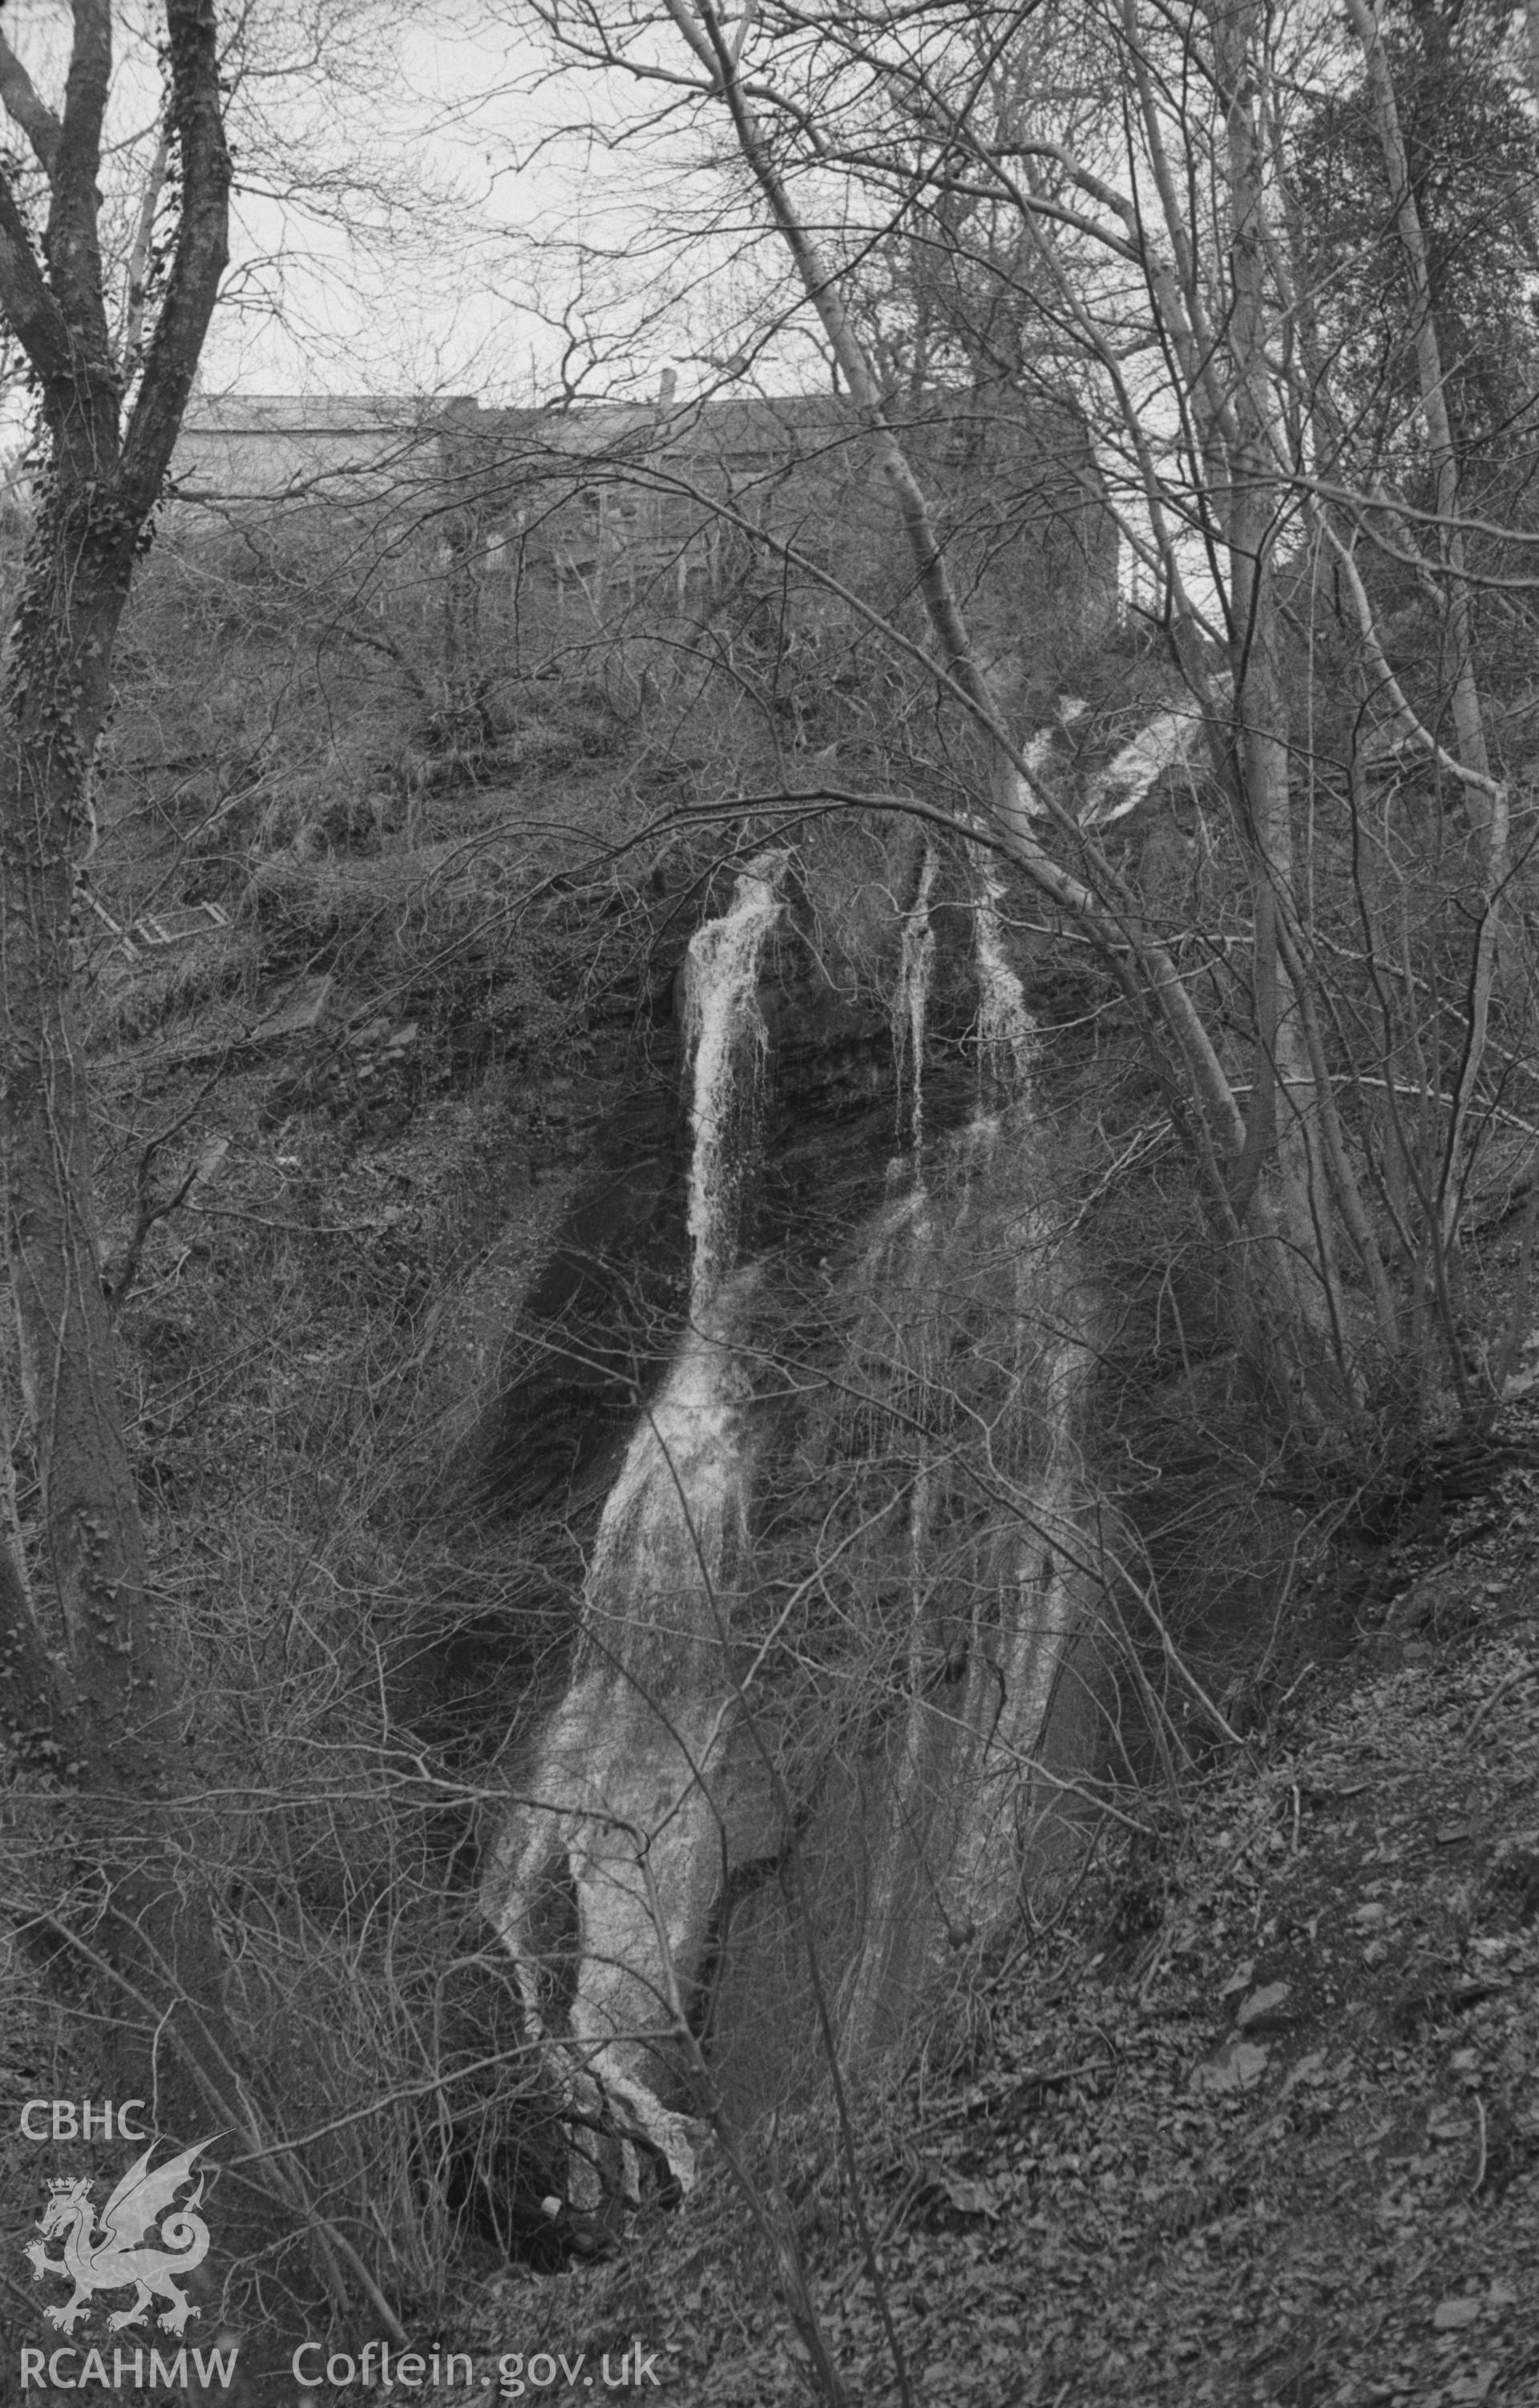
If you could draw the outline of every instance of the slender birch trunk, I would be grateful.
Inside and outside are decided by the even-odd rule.
[[[1251,1127],[1256,1213],[1275,1228],[1306,1349],[1300,1373],[1307,1379],[1330,1359],[1350,1368],[1355,1352],[1334,1260],[1316,1094],[1298,994],[1278,937],[1295,915],[1289,725],[1275,578],[1276,499],[1273,396],[1265,347],[1269,326],[1262,139],[1257,121],[1259,6],[1244,0],[1216,8],[1212,21],[1216,79],[1225,112],[1230,294],[1227,333],[1233,432],[1216,503],[1228,543],[1240,798],[1252,869],[1253,978],[1258,1047],[1257,1091],[1268,1107]]]
[[[1480,913],[1470,979],[1466,1036],[1446,1130],[1439,1201],[1439,1241],[1445,1254],[1455,1244],[1462,1194],[1461,1165],[1469,1122],[1485,1063],[1491,1010],[1501,989],[1503,897],[1510,869],[1510,810],[1506,786],[1492,778],[1475,671],[1475,627],[1460,512],[1460,478],[1447,403],[1425,238],[1415,194],[1388,58],[1372,0],[1347,0],[1347,16],[1359,43],[1411,299],[1413,341],[1421,409],[1433,461],[1440,549],[1444,565],[1447,638],[1452,653],[1451,705],[1460,764],[1469,774],[1460,784],[1480,856]]]

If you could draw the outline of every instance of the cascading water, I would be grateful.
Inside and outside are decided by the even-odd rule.
[[[929,1469],[924,1438],[919,1438],[906,1512],[909,1560],[903,1570],[909,1598],[903,1681],[907,1700],[890,1755],[880,1822],[870,1840],[863,1920],[867,1935],[845,2009],[844,2032],[863,2036],[871,2028],[892,1981],[889,1941],[901,1923],[900,1899],[914,1853],[913,1817],[926,1785],[930,1722],[925,1699],[928,1606],[924,1557],[929,1510]],[[913,907],[905,917],[891,1015],[900,1108],[907,1084],[907,1116],[913,1185],[908,1197],[880,1213],[857,1277],[861,1289],[876,1293],[908,1283],[932,1258],[935,1230],[926,1182],[924,1157],[924,1084],[929,1004],[937,946],[929,908],[938,867],[934,849],[926,845]]]
[[[1167,770],[1178,767],[1190,769],[1200,755],[1205,734],[1205,722],[1200,706],[1190,705],[1159,714],[1142,728],[1092,781],[1082,808],[1081,824],[1086,830],[1100,830],[1131,814]],[[1223,675],[1214,680],[1210,689],[1214,701],[1226,705],[1232,697],[1232,679]]]
[[[929,908],[939,865],[933,848],[926,845],[914,904],[904,919],[899,969],[892,1005],[892,1024],[900,1100],[907,1086],[909,1143],[915,1170],[921,1169],[924,1140],[924,1082],[928,1001],[935,968],[936,941]]]
[[[1079,1466],[1074,1429],[1091,1360],[1080,1329],[1085,1305],[1050,1214],[1030,1205],[1007,1226],[1018,1328],[1031,1331],[1031,1362],[1021,1390],[1032,1405],[1031,1473],[1017,1502],[1023,1537],[1014,1573],[1003,1586],[994,1656],[987,1665],[975,1656],[972,1686],[986,1679],[988,1699],[974,1696],[969,1719],[975,1733],[987,1725],[969,1792],[971,1803],[957,1855],[957,1891],[968,1927],[984,1929],[1009,1908],[1019,1880],[1019,1799],[1028,1787],[1079,1612],[1086,1550],[1075,1508]],[[1033,1145],[1040,1136],[1032,1085],[1039,1037],[1022,985],[1002,947],[1000,879],[992,859],[983,864],[975,909],[980,1048],[984,1063],[1006,1096],[1019,1140]],[[980,1135],[991,1116],[980,1113]]]
[[[667,2034],[703,1949],[722,1857],[722,1780],[738,1709],[727,1665],[732,1583],[741,1552],[752,1450],[744,1423],[748,1379],[731,1340],[753,1275],[736,1272],[744,1130],[767,1041],[756,997],[762,954],[782,906],[776,885],[784,855],[758,858],[740,877],[730,911],[698,930],[688,951],[686,1030],[692,1061],[689,1326],[659,1395],[636,1431],[600,1521],[582,1597],[578,1641],[567,1691],[538,1741],[525,1792],[495,1849],[486,1905],[514,1962],[531,2027],[574,2104],[591,2121],[609,2117],[657,2149],[683,2185],[694,2176],[693,2129],[657,2098],[661,2060],[647,2033]],[[597,2205],[605,2183],[574,2138],[571,2205]],[[551,1923],[568,1924],[564,1999],[552,2005]]]
[[[957,1126],[961,1081],[926,1080],[937,982],[939,854],[925,848],[906,913],[886,913],[882,939],[904,1154],[862,1230],[830,1255],[743,1262],[742,1206],[761,1166],[753,1130],[768,1038],[757,1002],[766,946],[782,915],[780,855],[750,864],[725,915],[699,929],[688,952],[686,1030],[690,1068],[689,1321],[666,1378],[631,1440],[590,1552],[570,1677],[531,1749],[519,1803],[495,1848],[485,1903],[514,1961],[530,2030],[568,2101],[568,2204],[597,2208],[616,2186],[614,2134],[649,2144],[688,2186],[698,2130],[671,2105],[667,2042],[705,1956],[726,1871],[772,1862],[793,1831],[815,1869],[797,1892],[828,1938],[845,2044],[859,2048],[899,2026],[933,1972],[941,1942],[997,1923],[1020,1880],[1019,1826],[1081,1602],[1076,1414],[1086,1366],[1031,1082],[1040,1039],[1005,942],[1002,883],[990,866],[973,868],[972,959],[978,1088],[971,1119]],[[773,1884],[760,1891],[764,1956],[734,1919],[727,1981],[782,1981]],[[749,1351],[778,1313],[786,1345],[777,1369]]]
[[[745,1083],[750,1089],[762,1067],[766,1036],[756,999],[761,952],[782,907],[775,882],[784,866],[784,854],[763,854],[740,876],[731,911],[698,931],[687,953],[686,1034],[693,1065],[688,1231],[691,1242],[691,1318],[707,1306],[736,1260],[739,1186],[743,1168],[741,1149],[733,1144],[735,1110]]]
[[[1037,1031],[1020,982],[1004,953],[1000,915],[1003,890],[997,867],[990,857],[983,864],[974,909],[976,968],[979,996],[979,1050],[985,1068],[1009,1098],[1024,1102],[1037,1046]]]
[[[1001,882],[991,861],[978,867],[973,916],[981,1093],[975,1113],[949,1148],[950,1212],[938,1196],[899,1221],[883,1216],[865,1265],[884,1332],[906,1330],[904,1395],[939,1378],[938,1416],[944,1423],[954,1374],[949,1358],[980,1304],[998,1362],[997,1395],[972,1408],[985,1427],[987,1484],[1012,1498],[1014,1511],[977,1554],[956,1537],[977,1514],[966,1442],[938,1451],[933,1439],[917,1438],[903,1520],[908,1600],[899,1711],[892,1722],[868,1852],[863,1942],[843,1992],[844,2041],[857,2050],[897,2028],[928,1976],[935,1944],[989,1928],[1011,1909],[1021,1875],[1020,1826],[1058,1680],[1079,1619],[1082,1586],[1074,1426],[1089,1355],[1069,1332],[1078,1305],[1051,1211],[1033,1197],[1042,1148],[1030,1081],[1039,1039],[1020,980],[1004,951]]]

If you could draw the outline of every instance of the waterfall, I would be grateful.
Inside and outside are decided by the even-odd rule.
[[[1037,731],[1022,747],[1021,758],[1028,774],[1024,777],[1017,772],[1012,777],[1011,785],[1016,813],[1029,819],[1046,816],[1046,807],[1037,795],[1035,783],[1047,763],[1054,749],[1057,729],[1048,728]],[[1066,717],[1061,724],[1068,726],[1072,721]]]
[[[908,1947],[914,1923],[913,1880],[928,1857],[938,1787],[938,1739],[943,1756],[945,1734],[937,1720],[930,1690],[934,1605],[927,1556],[934,1498],[931,1468],[922,1451],[910,1491],[906,1514],[908,1629],[902,1656],[904,1699],[888,1749],[879,1819],[870,1839],[863,1913],[864,1942],[844,2004],[842,2022],[845,2040],[859,2048],[874,2038],[910,1985]],[[928,1226],[920,1232],[922,1243],[931,1236]]]
[[[727,914],[699,929],[687,951],[685,1030],[692,1067],[688,1230],[691,1251],[690,1323],[660,1392],[636,1429],[601,1517],[583,1586],[577,1643],[567,1691],[539,1735],[525,1783],[529,1801],[515,1810],[496,1848],[486,1905],[513,1959],[532,2034],[583,2121],[610,2121],[656,2149],[683,2186],[693,2179],[695,2131],[660,2100],[667,2061],[646,2035],[665,2042],[703,1950],[721,1863],[726,1760],[738,1713],[727,1658],[731,1584],[741,1554],[752,1461],[746,1371],[732,1337],[754,1275],[736,1271],[745,1139],[767,1042],[756,995],[762,953],[780,911],[781,854],[762,855],[742,872]],[[578,2209],[599,2205],[607,2179],[573,2128],[569,2196]],[[564,2032],[553,2029],[551,1952],[541,1934],[563,1914],[576,1934],[565,1956]]]
[[[1081,814],[1081,824],[1088,831],[1106,827],[1128,816],[1142,802],[1167,769],[1181,767],[1191,771],[1201,752],[1206,725],[1201,707],[1192,701],[1181,708],[1159,714],[1140,730],[1092,781]],[[1225,704],[1232,698],[1232,680],[1228,676],[1215,677],[1209,689],[1215,703]]]
[[[737,1188],[742,1167],[741,1150],[733,1148],[734,1106],[741,1098],[740,1054],[751,1052],[750,1085],[762,1068],[766,1036],[756,996],[761,951],[782,907],[774,881],[784,867],[784,853],[766,853],[750,864],[738,881],[732,908],[723,918],[700,927],[688,948],[686,977],[686,1040],[693,1058],[692,1147],[687,1223],[692,1250],[691,1308],[705,1305],[735,1259]]]
[[[1028,1447],[1035,1461],[1017,1508],[1026,1532],[1015,1550],[1016,1565],[1001,1584],[1002,1613],[985,1678],[992,1697],[977,1701],[990,1723],[977,1760],[957,1859],[957,1889],[969,1926],[983,1929],[1010,1908],[1019,1876],[1018,1804],[1043,1742],[1054,1694],[1078,1617],[1083,1554],[1075,1509],[1078,1460],[1074,1431],[1091,1362],[1077,1328],[1084,1308],[1049,1210],[1032,1204],[1007,1224],[1007,1243],[1014,1268],[1016,1326],[1031,1333],[1029,1375],[1021,1384],[1034,1418]],[[992,856],[983,861],[975,906],[980,1053],[1023,1137],[1034,1146],[1039,1134],[1031,1078],[1039,1047],[1038,1031],[1021,983],[1003,949],[1000,914],[1002,883]],[[974,1659],[973,1687],[985,1673],[983,1662]]]
[[[843,2041],[856,2052],[893,2033],[938,1966],[942,1944],[994,1927],[1013,1909],[1022,1873],[1021,1829],[1057,1684],[1084,1603],[1076,1428],[1090,1357],[1074,1332],[1080,1302],[1044,1183],[1042,1136],[1032,1084],[1041,1044],[1024,988],[1004,947],[1002,882],[991,858],[974,856],[973,933],[981,1096],[971,1120],[952,1138],[923,1209],[899,1224],[884,1214],[861,1267],[880,1345],[890,1346],[900,1395],[929,1383],[945,1428],[948,1407],[989,1428],[983,1470],[988,1491],[1012,1502],[980,1556],[958,1549],[956,1532],[978,1515],[976,1479],[956,1441],[911,1437],[903,1535],[906,1629],[890,1634],[897,1675],[866,1823],[863,1942],[841,1990]],[[958,1345],[982,1326],[995,1370],[991,1396],[970,1401],[955,1389]]]
[[[979,1049],[983,1066],[1008,1096],[1024,1095],[1036,1051],[1037,1032],[1020,982],[1004,953],[1000,922],[1002,883],[992,857],[985,857],[974,906],[976,968],[979,996]]]
[[[1039,1329],[1034,1385],[1039,1426],[1035,1434],[1039,1461],[1018,1501],[1023,1536],[1015,1542],[1014,1565],[1001,1567],[1000,1610],[993,1656],[986,1669],[987,1698],[975,1699],[987,1718],[986,1736],[977,1750],[956,1866],[957,1899],[966,1927],[985,1930],[1012,1910],[1022,1874],[1022,1805],[1030,1797],[1059,1677],[1080,1622],[1088,1551],[1078,1508],[1079,1465],[1073,1433],[1091,1362],[1083,1343]]]
[[[1158,716],[1134,737],[1093,781],[1086,797],[1083,820],[1086,829],[1111,825],[1133,810],[1167,768],[1188,765],[1202,736],[1202,722],[1187,712],[1168,712]]]
[[[684,1621],[694,1628],[701,1597],[710,1604],[741,1502],[743,1455],[739,1427],[743,1381],[729,1342],[735,1302],[751,1283],[735,1277],[741,1189],[745,1170],[744,1122],[750,1119],[768,1041],[757,998],[761,954],[782,907],[774,881],[784,867],[784,855],[761,854],[741,874],[730,911],[697,931],[686,956],[686,1046],[692,1064],[687,1226],[691,1248],[690,1326],[662,1391],[637,1430],[603,1512],[584,1588],[584,1606],[602,1613],[611,1589],[619,1594],[623,1627],[629,1628],[625,1601],[639,1594],[655,1598],[664,1612],[684,1601]],[[584,1611],[581,1650],[595,1644],[593,1615]]]
[[[908,1069],[909,1142],[916,1172],[922,1162],[924,1132],[923,1120],[927,1021],[937,944],[929,907],[939,863],[933,848],[927,844],[913,906],[903,920],[899,962],[892,1006],[892,1020],[901,1115],[905,1064]]]
[[[1077,1422],[1087,1369],[1035,1093],[1041,1039],[1007,946],[1003,883],[990,861],[971,862],[979,1095],[964,1126],[942,1117],[961,1083],[925,1082],[941,939],[956,922],[934,910],[943,856],[926,845],[906,910],[882,923],[905,1160],[861,1227],[816,1266],[745,1261],[745,1211],[759,1168],[755,1108],[769,1047],[758,995],[767,950],[783,916],[784,853],[749,862],[724,913],[697,931],[686,961],[688,1319],[664,1380],[631,1435],[589,1550],[570,1670],[522,1762],[516,1802],[493,1850],[484,1902],[513,1962],[529,2034],[568,2107],[568,2204],[585,2212],[636,2188],[635,2143],[652,2148],[687,2187],[700,2135],[674,2100],[669,2046],[708,1945],[725,1868],[771,1860],[791,1828],[811,1836],[806,1861],[832,1866],[827,1901],[845,2042],[856,2048],[899,2024],[936,1966],[941,1940],[990,1927],[1010,1911],[1020,1874],[1019,1823],[1082,1598]],[[774,1311],[792,1315],[771,1410],[751,1344]]]

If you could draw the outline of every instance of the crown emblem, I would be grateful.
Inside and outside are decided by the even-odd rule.
[[[58,2194],[69,2193],[75,2186],[75,2179],[67,2176],[57,2176],[50,2178],[49,2186],[50,2192]]]

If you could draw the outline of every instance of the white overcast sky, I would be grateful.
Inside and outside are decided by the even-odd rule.
[[[785,269],[779,248],[756,219],[746,260],[722,222],[731,193],[719,172],[687,172],[696,139],[684,127],[616,149],[605,142],[632,109],[655,107],[656,90],[586,73],[553,76],[541,48],[487,13],[486,0],[430,0],[394,38],[378,96],[348,113],[339,131],[350,157],[370,151],[415,188],[448,187],[462,198],[400,256],[352,252],[341,231],[244,192],[237,196],[234,248],[251,261],[283,251],[285,306],[279,315],[243,308],[243,278],[237,272],[205,357],[208,390],[470,392],[488,401],[554,397],[566,373],[597,390],[651,389],[663,367],[679,365],[684,390],[725,370],[740,349],[731,323],[738,308],[764,326],[749,298]],[[802,332],[769,344],[770,381],[818,380]]]
[[[480,0],[428,0],[390,33],[362,44],[367,90],[338,81],[317,93],[281,82],[258,90],[287,159],[270,159],[254,126],[237,145],[230,278],[204,354],[205,390],[263,392],[475,393],[489,400],[527,396],[556,385],[572,337],[607,329],[613,380],[645,382],[669,362],[669,325],[635,331],[642,311],[640,272],[590,270],[587,294],[577,297],[564,239],[580,234],[622,246],[637,241],[644,225],[644,177],[604,150],[571,139],[548,147],[554,130],[588,110],[613,113],[602,90],[539,85],[538,50],[488,17]],[[140,139],[120,156],[117,190],[130,193],[142,172],[159,90],[153,57],[154,0],[121,0],[114,133]],[[3,28],[49,102],[61,105],[69,0],[7,0]],[[397,251],[354,238],[369,213],[349,197],[317,212],[300,189],[311,173],[341,182],[373,169],[401,184],[407,240]],[[699,342],[699,264],[678,290],[680,338]],[[355,27],[371,14],[370,0],[322,0]],[[254,0],[299,20],[310,0]],[[436,196],[424,212],[413,196]]]

